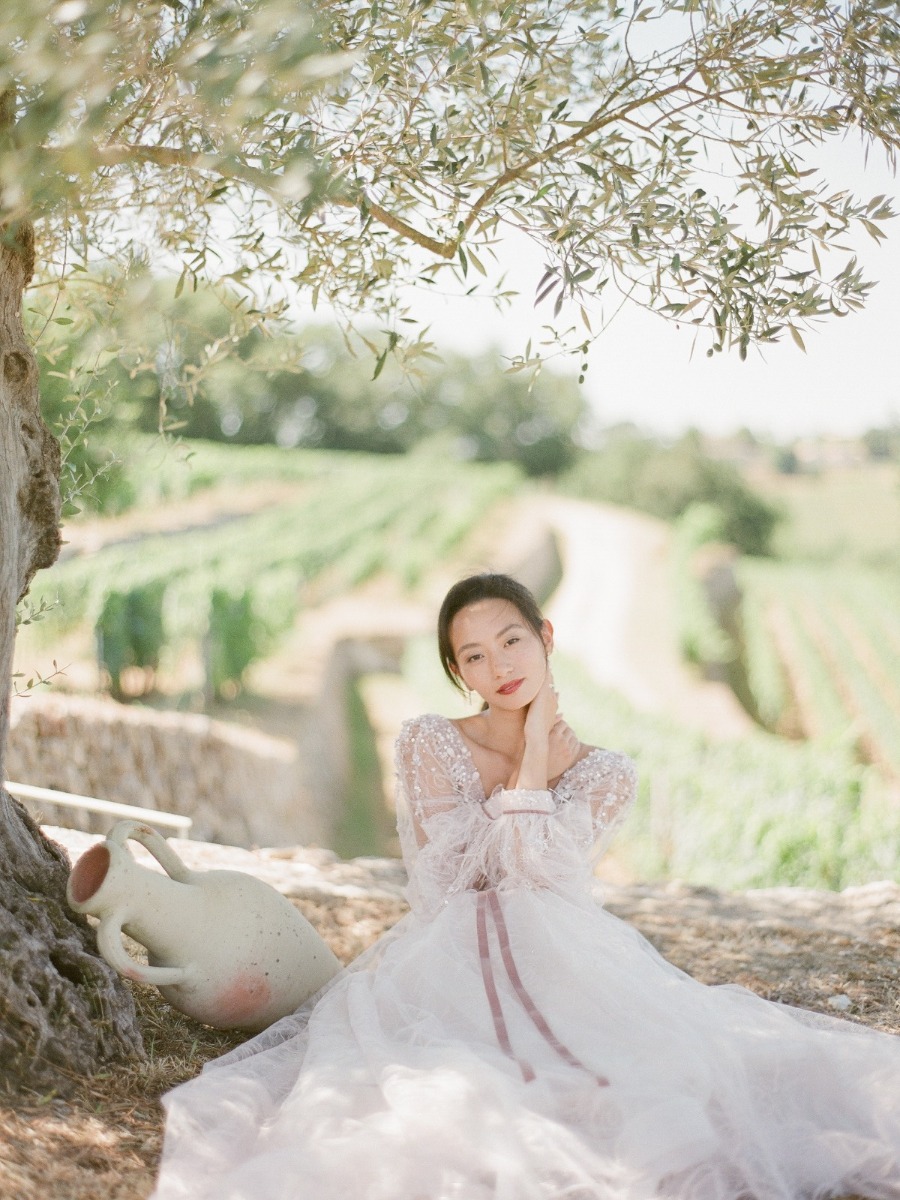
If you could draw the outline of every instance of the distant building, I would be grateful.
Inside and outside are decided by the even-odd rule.
[[[721,437],[703,436],[703,449],[710,458],[728,462],[742,469],[775,465],[777,470],[779,461],[792,462],[791,473],[858,466],[870,461],[872,456],[863,438],[824,434],[799,438],[781,445],[767,438],[758,437],[746,429],[735,434]]]
[[[861,438],[849,438],[830,435],[816,435],[818,436],[797,439],[792,447],[802,469],[819,469],[858,466],[868,461],[869,456]]]

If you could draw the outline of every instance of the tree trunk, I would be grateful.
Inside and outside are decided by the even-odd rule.
[[[143,1055],[143,1048],[130,991],[97,954],[92,927],[69,910],[64,896],[69,864],[60,848],[45,838],[23,808],[0,786],[0,1083],[43,1090],[65,1091],[72,1082],[108,1063]],[[36,362],[24,335],[21,317],[22,294],[34,267],[32,226],[0,230],[0,784],[3,780],[9,717],[16,606],[37,570],[55,562],[60,543],[59,446],[40,418]]]

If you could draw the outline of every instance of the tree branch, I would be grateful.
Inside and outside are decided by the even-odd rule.
[[[463,220],[463,235],[470,230],[480,215],[501,190],[544,162],[562,156],[603,128],[617,121],[628,121],[635,110],[657,105],[670,96],[680,93],[688,97],[685,103],[650,122],[648,129],[703,100],[719,102],[735,112],[745,111],[736,102],[728,99],[725,90],[715,93],[700,93],[689,85],[703,64],[696,64],[682,79],[647,96],[641,96],[614,109],[605,108],[564,139],[506,169],[480,193]],[[138,162],[150,163],[163,167],[178,166],[208,172],[258,188],[278,203],[284,203],[273,184],[273,175],[233,159],[225,163],[219,157],[181,148],[124,143],[99,148],[96,154],[101,165],[112,166]],[[328,198],[331,203],[344,208],[357,208],[402,237],[442,259],[451,260],[457,252],[461,238],[438,239],[422,231],[376,202],[360,189],[356,194],[332,194]]]
[[[635,109],[659,102],[667,96],[685,88],[693,76],[699,72],[699,66],[695,66],[682,80],[650,96],[641,97],[613,112],[605,111],[581,127],[568,137],[526,160],[514,168],[509,168],[484,191],[475,203],[463,224],[467,232],[480,213],[502,187],[520,177],[535,166],[570,149],[605,126],[623,118]]]
[[[402,219],[392,214],[360,192],[359,198],[336,196],[329,197],[332,202],[344,207],[363,208],[382,224],[438,256],[447,259],[452,259],[456,252],[457,244],[455,240],[440,241],[418,230]]]
[[[500,189],[521,176],[540,163],[567,151],[608,124],[622,119],[635,109],[660,101],[670,94],[684,89],[699,68],[695,68],[678,82],[647,97],[642,97],[612,112],[605,110],[566,138],[504,172],[481,193],[463,223],[466,232],[471,228],[480,213]],[[332,196],[332,202],[348,208],[363,205],[372,216],[384,225],[438,256],[448,260],[453,258],[458,249],[459,239],[437,240],[422,232],[361,194],[359,200]]]
[[[270,174],[246,164],[229,160],[226,166],[222,158],[183,148],[127,143],[119,143],[96,148],[96,154],[98,165],[108,167],[131,163],[147,163],[163,167],[183,167],[212,173],[224,178],[228,177],[252,185],[271,195],[275,195]]]

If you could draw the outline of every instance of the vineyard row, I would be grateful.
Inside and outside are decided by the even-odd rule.
[[[761,720],[770,728],[782,730],[791,725],[813,738],[854,740],[865,758],[881,765],[891,776],[900,777],[900,582],[891,572],[857,568],[851,573],[814,565],[743,563],[740,577],[744,592],[744,651],[748,679]]]
[[[296,618],[300,604],[354,587],[378,571],[388,571],[409,589],[453,551],[494,502],[518,488],[520,475],[508,465],[478,466],[428,460],[328,456],[334,459],[328,472],[307,473],[298,483],[297,499],[257,513],[175,533],[151,535],[69,559],[38,580],[32,602],[54,604],[51,632],[89,623],[94,629],[99,663],[109,675],[111,690],[120,695],[123,672],[130,667],[141,668],[151,682],[164,650],[197,645],[204,665],[208,693],[219,695],[238,684],[249,663],[271,652]]]

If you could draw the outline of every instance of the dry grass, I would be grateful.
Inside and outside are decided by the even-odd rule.
[[[735,983],[746,987],[765,999],[846,1018],[886,1032],[900,1034],[900,931],[895,927],[869,927],[857,937],[848,933],[800,928],[790,925],[734,920],[723,922],[714,916],[685,918],[677,903],[662,911],[626,915],[669,961],[705,984]],[[850,1008],[839,1013],[829,1001],[843,995],[850,1000]]]
[[[155,988],[132,985],[149,1061],[117,1069],[75,1082],[71,1094],[0,1096],[0,1197],[4,1200],[145,1200],[151,1191],[162,1145],[163,1113],[158,1100],[166,1091],[195,1075],[206,1062],[239,1044],[243,1035],[214,1030],[185,1017],[166,1004]],[[399,901],[324,899],[318,902],[298,901],[298,907],[311,920],[342,962],[349,962],[399,919],[406,907]]]
[[[158,1100],[165,1091],[195,1074],[206,1061],[236,1045],[240,1037],[203,1027],[177,1013],[162,1001],[155,989],[137,987],[135,993],[149,1057],[148,1062],[78,1082],[72,1094],[63,1099],[52,1095],[0,1099],[0,1195],[5,1200],[145,1200],[151,1190],[162,1141],[162,1113]],[[861,937],[720,917],[712,900],[708,908],[667,903],[634,905],[626,914],[670,960],[706,983],[737,982],[768,998],[834,1014],[828,998],[842,993],[852,1000],[849,1016],[875,1027],[900,1033],[900,932],[894,928],[871,930]],[[402,902],[346,901],[299,902],[342,960],[347,962],[403,915]]]
[[[149,1194],[162,1143],[162,1115],[158,1100],[165,1091],[195,1074],[203,1063],[233,1047],[241,1038],[197,1024],[171,1009],[154,988],[134,986],[133,990],[148,1054],[148,1062],[115,1069],[75,1083],[74,1091],[65,1097],[24,1095],[0,1104],[0,1195],[9,1200],[143,1200]]]

